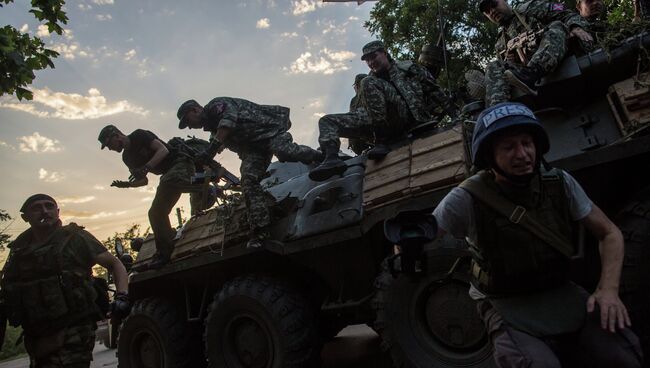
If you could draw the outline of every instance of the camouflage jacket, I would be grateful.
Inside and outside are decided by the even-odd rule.
[[[427,122],[432,120],[440,95],[440,89],[435,80],[428,70],[422,66],[412,61],[393,61],[388,73],[389,80],[406,102],[413,117],[419,123]],[[374,72],[370,72],[370,75],[377,76]]]
[[[364,107],[358,94],[351,99],[349,108],[349,112],[353,112],[357,110],[358,109],[364,109]]]
[[[575,27],[580,27],[587,29],[588,24],[579,14],[567,9],[563,3],[559,2],[552,2],[545,0],[530,0],[513,7],[513,11],[522,16],[531,29],[527,29],[525,25],[514,14],[499,27],[497,41],[495,47],[498,56],[505,50],[508,41],[524,32],[532,30],[535,31],[541,29],[546,26],[555,21],[561,21],[569,30]]]
[[[204,130],[215,133],[219,127],[224,127],[232,129],[227,142],[223,142],[229,147],[242,145],[271,138],[281,133],[288,131],[291,125],[289,118],[289,108],[276,105],[260,105],[244,99],[225,97],[216,97],[204,106],[203,112]]]

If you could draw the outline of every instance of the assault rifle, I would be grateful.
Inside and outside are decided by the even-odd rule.
[[[530,57],[537,49],[541,40],[542,36],[546,29],[542,29],[535,31],[532,30],[524,32],[513,38],[508,41],[505,50],[501,52],[502,59],[507,61],[507,56],[514,51],[516,52],[522,64],[525,65],[528,63]]]
[[[171,147],[189,156],[198,164],[207,166],[211,169],[211,173],[208,177],[208,180],[212,181],[222,178],[231,186],[240,186],[241,182],[238,177],[223,167],[220,163],[213,159],[203,158],[199,149],[189,145],[182,138],[176,137],[171,139],[168,143]],[[206,179],[206,175],[202,173],[197,173],[192,178],[192,183],[201,183]]]

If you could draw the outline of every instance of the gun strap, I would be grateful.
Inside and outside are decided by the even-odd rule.
[[[471,193],[474,197],[500,214],[508,218],[511,222],[522,226],[547,244],[555,249],[567,257],[571,257],[574,255],[573,246],[568,240],[554,232],[535,218],[523,207],[515,204],[488,186],[484,185],[479,178],[469,178],[458,185]]]
[[[528,31],[532,31],[532,29],[525,20],[525,19],[517,10],[513,9],[514,14],[526,29]]]

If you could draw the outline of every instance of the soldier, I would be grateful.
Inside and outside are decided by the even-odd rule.
[[[202,192],[202,186],[191,184],[191,177],[195,172],[195,164],[191,157],[175,151],[170,151],[169,147],[153,133],[146,130],[138,129],[127,135],[123,134],[118,128],[112,125],[108,125],[101,130],[98,139],[103,150],[105,146],[110,150],[122,154],[122,159],[132,175],[129,181],[114,180],[110,186],[121,188],[134,188],[148,185],[147,173],[161,175],[155,195],[148,213],[150,223],[155,239],[156,251],[148,267],[156,270],[168,263],[173,251],[173,242],[177,232],[172,227],[169,219],[169,215],[182,193],[195,193],[193,203],[195,207]]]
[[[201,128],[212,133],[211,146],[201,155],[207,158],[212,158],[225,147],[238,154],[241,160],[241,184],[248,212],[251,235],[247,247],[260,247],[265,240],[270,238],[271,215],[267,206],[265,193],[260,184],[274,155],[281,161],[298,161],[308,164],[322,159],[322,153],[307,146],[295,144],[289,131],[291,124],[289,117],[289,108],[281,106],[259,105],[243,99],[227,97],[216,97],[203,107],[194,100],[188,100],[179,107],[177,115],[180,129],[186,128],[195,129]]]
[[[592,38],[584,29],[587,23],[577,14],[566,9],[562,3],[556,3],[543,0],[530,0],[519,5],[513,9],[505,0],[480,0],[479,5],[480,11],[492,22],[499,25],[499,36],[495,46],[498,60],[489,64],[486,70],[486,93],[488,106],[510,100],[510,88],[509,84],[529,94],[536,95],[537,91],[536,83],[545,75],[553,71],[565,56],[567,35],[574,36],[585,42],[591,42]],[[523,59],[516,51],[507,47],[509,41],[527,32],[539,42],[537,48],[527,61]]]
[[[639,339],[629,330],[630,322],[627,311],[618,294],[624,247],[622,233],[587,196],[574,178],[562,170],[541,168],[542,155],[549,150],[549,140],[545,131],[532,112],[523,104],[503,103],[487,109],[479,116],[472,140],[472,162],[481,170],[455,188],[439,203],[434,212],[440,235],[448,233],[457,238],[467,238],[473,255],[471,267],[473,279],[470,294],[478,303],[478,307],[494,347],[495,359],[499,367],[641,367]],[[602,267],[600,282],[592,295],[569,280],[569,259],[578,253],[577,238],[578,222],[598,240]]]
[[[1,290],[1,304],[10,325],[23,327],[25,348],[30,356],[30,368],[89,367],[95,342],[96,321],[105,318],[95,302],[98,295],[93,286],[92,268],[96,263],[107,268],[114,278],[117,291],[111,312],[118,317],[125,317],[129,312],[128,289],[128,278],[125,268],[119,260],[109,253],[97,239],[74,223],[63,226],[59,217],[59,209],[54,198],[44,193],[29,196],[20,209],[22,219],[30,224],[30,228],[19,235],[9,246],[10,252],[2,273]],[[0,322],[3,329],[6,322],[3,318]]]
[[[592,51],[597,47],[596,43],[600,40],[602,40],[604,35],[608,30],[608,24],[606,20],[606,9],[603,0],[577,0],[576,7],[579,13],[585,20],[588,23],[587,30],[592,36],[593,40],[589,42],[578,40],[578,47],[577,54],[586,53]]]
[[[603,0],[578,0],[576,4],[576,8],[579,13],[583,18],[589,22],[600,20],[605,14],[605,6]]]
[[[325,115],[319,119],[319,143],[322,149],[326,154],[324,161],[317,167],[310,171],[309,176],[313,181],[322,181],[327,179],[332,176],[341,174],[346,170],[347,166],[338,156],[340,145],[340,141],[339,137],[345,137],[349,138],[350,146],[355,153],[360,154],[364,150],[372,146],[369,142],[373,141],[373,131],[372,126],[365,108],[359,96],[359,91],[362,80],[368,76],[367,74],[357,74],[353,85],[356,95],[351,99],[349,112],[337,114],[329,114]]]
[[[444,63],[444,52],[442,48],[438,46],[432,45],[424,45],[418,58],[418,63],[425,67],[430,72],[434,79],[438,78],[442,67]]]
[[[323,180],[344,171],[346,166],[338,157],[339,142],[338,138],[339,130],[343,130],[343,126],[336,125],[346,124],[345,129],[360,137],[370,137],[374,135],[375,146],[367,153],[370,160],[379,160],[390,152],[386,142],[392,137],[401,137],[407,129],[418,124],[434,120],[433,112],[434,108],[429,102],[433,99],[437,99],[440,91],[433,77],[425,68],[411,61],[395,61],[386,51],[382,41],[373,41],[363,46],[361,59],[366,62],[371,72],[361,82],[360,99],[368,114],[368,120],[351,121],[338,119],[341,114],[326,116],[319,121],[319,142],[326,157],[324,162],[309,174],[315,180]]]

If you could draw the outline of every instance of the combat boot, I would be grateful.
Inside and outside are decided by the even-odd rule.
[[[267,227],[261,227],[263,228],[258,228],[251,230],[250,238],[247,243],[246,248],[259,248],[263,246],[264,242],[268,240],[271,236],[270,232]]]
[[[338,155],[339,149],[334,145],[327,145],[322,148],[325,154],[325,158],[321,164],[309,172],[309,178],[314,181],[323,181],[335,175],[342,175],[346,171],[347,167],[344,161],[340,159]]]
[[[542,73],[535,68],[531,67],[519,67],[515,68],[512,68],[505,71],[504,75],[509,84],[519,89],[527,94],[537,96],[537,87],[536,83],[541,79]]]
[[[152,258],[148,265],[148,269],[159,269],[170,262],[170,256],[168,255],[162,255],[161,253],[157,252],[152,256]]]

